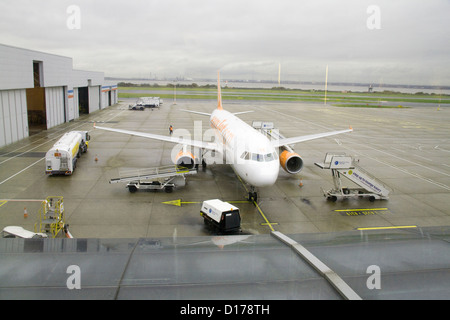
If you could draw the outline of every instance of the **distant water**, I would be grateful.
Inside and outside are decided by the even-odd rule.
[[[391,85],[385,87],[378,85],[373,85],[373,91],[375,92],[390,91],[413,94],[419,92],[427,93],[444,94],[450,95],[450,89],[428,88],[415,87],[415,88],[396,86],[395,87]],[[222,81],[222,86],[225,86],[239,88],[259,88],[270,89],[274,87],[278,87],[278,83],[256,82],[244,82]],[[358,92],[368,92],[370,86],[366,85],[359,85],[327,84],[327,91],[336,91],[341,92],[345,91]],[[115,83],[122,82],[127,82],[137,84],[157,84],[161,86],[166,86],[168,83],[173,84],[176,82],[169,80],[158,80],[124,79],[110,79],[107,80]],[[325,90],[325,85],[321,84],[281,83],[280,86],[289,89],[316,90]],[[217,82],[212,81],[181,80],[177,80],[177,84],[189,85],[195,83],[200,86],[209,85],[216,85]]]

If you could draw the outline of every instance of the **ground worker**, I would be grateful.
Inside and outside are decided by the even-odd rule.
[[[173,128],[171,124],[169,127],[169,132],[171,136],[173,133]]]

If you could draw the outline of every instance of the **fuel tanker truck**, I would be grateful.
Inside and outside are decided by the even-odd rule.
[[[72,132],[65,133],[53,146],[46,154],[45,160],[46,174],[51,175],[59,174],[66,175],[71,175],[75,169],[77,160],[81,155],[83,153],[87,152],[88,146],[88,142],[90,138],[88,131],[70,131]]]

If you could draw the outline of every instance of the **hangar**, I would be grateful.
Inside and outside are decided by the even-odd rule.
[[[88,114],[118,103],[117,85],[105,83],[104,72],[74,70],[72,58],[0,44],[0,147],[11,144],[36,133],[79,118],[83,114]]]

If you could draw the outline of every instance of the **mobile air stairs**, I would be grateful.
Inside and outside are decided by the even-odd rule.
[[[68,229],[69,225],[65,221],[63,198],[62,196],[52,196],[47,198],[41,203],[41,207],[39,211],[39,221],[34,225],[35,232],[41,234],[45,234],[49,237],[54,238],[60,237],[73,238],[71,234]]]
[[[335,201],[339,199],[342,199],[354,197],[368,197],[371,202],[379,199],[388,200],[389,189],[379,180],[359,166],[353,157],[342,154],[327,153],[323,163],[315,163],[316,166],[323,169],[331,169],[334,183],[334,189],[327,191],[322,190],[324,195],[328,200]],[[358,188],[350,188],[342,186],[341,176],[345,177],[360,187]]]
[[[194,168],[190,169],[175,165],[169,165],[171,166],[153,167],[155,168],[132,170],[124,170],[119,172],[119,177],[110,180],[110,184],[122,182],[128,182],[126,187],[133,193],[141,189],[144,190],[160,190],[164,189],[168,193],[172,192],[175,187],[181,185],[185,185],[185,175],[197,174],[197,169]]]

